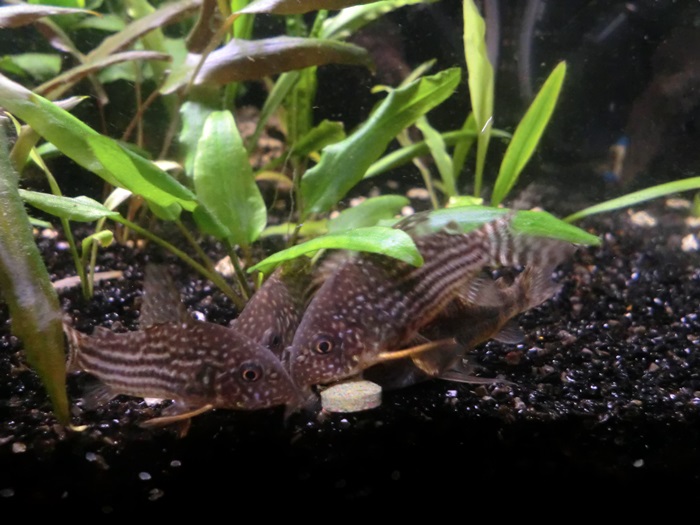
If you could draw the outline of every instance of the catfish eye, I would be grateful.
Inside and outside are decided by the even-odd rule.
[[[314,351],[319,354],[324,355],[329,353],[333,350],[334,346],[333,342],[331,340],[328,336],[323,335],[316,338],[314,345]]]
[[[240,368],[240,375],[243,380],[247,382],[253,382],[257,381],[263,376],[262,367],[254,363],[243,363]]]

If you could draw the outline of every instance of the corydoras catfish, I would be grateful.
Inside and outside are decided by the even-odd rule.
[[[316,384],[324,384],[353,376],[384,359],[386,352],[399,349],[415,339],[419,332],[438,316],[465,286],[488,266],[518,266],[556,264],[571,253],[571,244],[550,238],[527,236],[513,233],[511,226],[513,214],[507,213],[467,233],[451,227],[432,233],[415,236],[414,241],[424,260],[424,265],[416,267],[379,254],[361,253],[341,264],[320,287],[307,307],[288,352],[288,363],[293,380],[302,390]]]
[[[182,420],[211,409],[253,410],[282,405],[295,409],[299,401],[298,393],[289,375],[279,360],[270,350],[225,326],[196,320],[188,315],[167,272],[161,267],[150,265],[146,268],[140,330],[118,334],[104,328],[97,328],[92,335],[85,335],[64,322],[69,344],[68,372],[83,370],[97,377],[103,385],[87,399],[88,405],[106,401],[119,394],[174,400],[168,411],[168,416],[147,421],[147,426]]]
[[[521,343],[525,336],[513,319],[518,315],[538,306],[558,293],[560,285],[552,280],[553,266],[528,266],[509,283],[504,276],[494,281],[488,274],[478,277],[460,292],[437,317],[422,329],[413,344],[444,340],[452,337],[454,344],[446,344],[433,350],[417,354],[397,360],[388,360],[364,371],[362,376],[379,384],[385,389],[402,388],[435,377],[461,382],[474,383],[496,381],[473,376],[463,365],[465,354],[490,339],[509,344]]]
[[[295,332],[302,317],[307,299],[313,288],[313,275],[309,258],[303,257],[285,263],[273,272],[253,295],[239,315],[230,324],[231,328],[270,349],[276,356],[281,357],[284,349],[291,344]]]

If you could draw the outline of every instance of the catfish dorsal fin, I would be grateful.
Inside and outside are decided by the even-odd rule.
[[[165,266],[153,264],[146,265],[143,285],[144,291],[142,299],[139,322],[142,329],[150,326],[172,322],[184,322],[189,321],[190,317],[181,299],[180,294],[170,274]]]

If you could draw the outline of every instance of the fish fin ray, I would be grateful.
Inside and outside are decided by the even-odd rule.
[[[172,277],[164,265],[149,263],[146,267],[144,273],[143,292],[139,322],[141,328],[172,322],[185,322],[191,319],[183,303],[179,292]]]

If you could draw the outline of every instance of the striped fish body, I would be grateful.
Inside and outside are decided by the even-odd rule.
[[[311,265],[305,257],[288,262],[278,268],[271,274],[256,293],[251,298],[239,315],[230,324],[231,328],[270,349],[276,356],[281,357],[284,349],[291,344],[295,332],[302,317],[312,285]]]
[[[376,363],[380,353],[401,348],[405,344],[415,339],[421,329],[430,323],[485,266],[519,266],[541,262],[556,253],[550,244],[571,245],[550,239],[514,236],[509,228],[512,214],[507,214],[468,233],[445,230],[413,238],[426,263],[418,268],[384,256],[364,253],[341,265],[319,288],[306,310],[288,352],[291,376],[299,387],[327,383],[355,375]]]
[[[288,374],[280,362],[269,350],[226,327],[217,324],[191,320],[184,322],[172,322],[153,325],[142,330],[124,333],[114,333],[105,329],[96,330],[93,335],[86,335],[65,324],[64,329],[68,337],[70,351],[68,371],[83,370],[95,376],[103,382],[112,396],[123,394],[132,396],[171,399],[186,410],[207,405],[217,408],[251,410],[281,405],[296,405],[298,394]]]
[[[438,316],[420,330],[419,342],[454,339],[457,344],[439,347],[434,350],[399,360],[381,363],[365,371],[365,377],[381,385],[386,389],[402,388],[433,377],[443,377],[448,373],[451,379],[459,378],[466,383],[476,379],[464,372],[460,364],[464,354],[490,339],[512,344],[522,342],[523,334],[513,321],[516,316],[543,303],[559,291],[560,286],[551,279],[553,267],[528,266],[508,285],[503,277],[494,282],[488,275],[477,279],[453,299]]]

